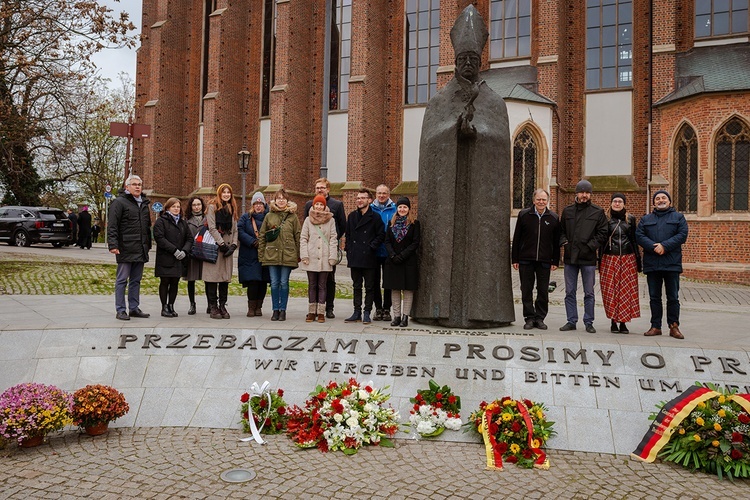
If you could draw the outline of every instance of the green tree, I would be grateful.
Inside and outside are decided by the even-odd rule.
[[[90,57],[103,48],[121,46],[135,46],[136,37],[130,34],[135,28],[124,11],[115,17],[112,10],[93,1],[47,0],[0,0],[0,183],[5,190],[4,203],[13,202],[26,205],[40,204],[40,195],[51,183],[41,177],[35,165],[35,160],[43,149],[51,149],[50,139],[56,130],[66,127],[70,118],[75,116],[84,102],[80,101],[81,89],[93,69]]]

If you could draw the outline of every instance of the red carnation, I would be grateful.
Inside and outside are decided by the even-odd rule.
[[[514,455],[509,455],[511,456],[506,457],[507,462],[510,463],[517,463],[519,458]]]
[[[259,407],[261,408],[265,408],[268,404],[267,400],[262,398],[261,398],[259,402]]]
[[[456,397],[454,395],[450,395],[448,398],[449,405],[450,404],[455,404],[456,402]]]
[[[509,396],[506,396],[502,398],[500,402],[501,404],[511,399]]]
[[[334,381],[330,381],[328,385],[328,389],[334,389],[338,387],[337,383]]]
[[[522,456],[527,459],[533,458],[532,457],[532,451],[529,449],[524,449],[522,453]]]
[[[730,456],[733,460],[737,460],[743,457],[742,453],[739,450],[735,449],[733,449],[730,454]]]
[[[508,448],[508,444],[506,442],[502,442],[497,444],[497,449],[498,453],[503,454],[507,452]]]
[[[283,397],[284,393],[284,392],[280,387],[277,391],[277,395],[280,397]]]
[[[368,385],[368,386],[365,387],[365,391],[369,393],[370,393],[374,390],[373,389],[372,387]]]
[[[317,399],[321,400],[321,401],[325,399],[327,397],[327,393],[325,391],[322,391],[317,395]]]
[[[524,399],[524,401],[523,401],[527,408],[531,408],[533,405],[532,401],[531,401],[528,399]]]
[[[738,416],[739,421],[743,424],[747,424],[750,423],[750,415],[749,417],[747,413],[740,413]]]
[[[442,399],[443,398],[443,394],[439,392],[435,395],[436,400],[438,400],[438,401]]]
[[[415,403],[413,408],[415,412],[416,411],[420,411],[419,410],[420,405]]]
[[[436,408],[442,408],[442,403],[438,402],[435,404]]]
[[[270,418],[266,418],[264,424],[265,425],[266,425],[270,426],[271,424],[271,420]]]
[[[241,402],[244,403],[248,402],[250,398],[250,397],[248,393],[244,393],[241,397]]]
[[[743,436],[741,433],[737,432],[733,432],[732,435],[732,442],[734,443],[743,442]]]
[[[352,394],[350,389],[348,388],[346,388],[342,390],[341,395],[344,397],[346,397]]]
[[[520,431],[521,431],[522,428],[520,423],[518,421],[514,421],[511,426],[511,428],[512,432],[516,433]]]
[[[282,406],[277,409],[277,413],[280,415],[284,415],[286,412],[285,407]]]
[[[423,399],[422,395],[418,393],[415,399],[419,402],[423,401]]]

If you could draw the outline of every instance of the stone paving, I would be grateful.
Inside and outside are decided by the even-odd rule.
[[[746,498],[750,481],[731,482],[666,464],[647,464],[622,456],[550,450],[551,468],[547,471],[522,469],[508,463],[503,471],[485,470],[484,448],[480,444],[439,442],[405,439],[397,440],[395,448],[370,447],[361,449],[355,456],[296,449],[285,436],[269,436],[267,445],[239,442],[240,432],[229,430],[182,428],[140,428],[136,429],[111,429],[106,436],[92,437],[73,431],[50,437],[47,444],[31,449],[10,448],[0,451],[0,497],[15,499],[38,498],[147,498],[160,499],[183,498],[388,498],[392,499],[489,498],[529,499],[546,498],[577,499],[634,498],[665,499]],[[220,479],[220,473],[233,468],[248,468],[256,472],[258,477],[246,483],[227,483]]]

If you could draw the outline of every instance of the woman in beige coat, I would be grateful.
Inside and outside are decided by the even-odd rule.
[[[337,233],[333,215],[327,207],[325,196],[319,195],[314,198],[312,206],[302,228],[300,239],[300,252],[301,262],[300,269],[307,271],[309,308],[306,318],[306,322],[311,322],[316,320],[320,323],[325,322],[326,291],[328,274],[336,263],[337,249]]]
[[[270,210],[264,219],[259,234],[259,258],[263,266],[269,269],[273,310],[272,321],[285,321],[289,292],[289,277],[292,269],[298,267],[300,251],[300,223],[296,213],[297,209],[297,204],[289,200],[286,192],[283,188],[276,192],[270,203]]]
[[[219,253],[216,263],[203,262],[203,278],[210,307],[210,317],[214,319],[229,319],[230,316],[226,308],[226,304],[228,296],[228,285],[232,278],[233,264],[232,256],[238,245],[238,237],[237,226],[238,212],[231,186],[227,184],[222,184],[218,187],[216,198],[209,204],[206,219],[209,231],[219,245]]]

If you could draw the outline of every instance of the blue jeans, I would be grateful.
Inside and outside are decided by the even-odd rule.
[[[577,301],[576,295],[578,280],[578,275],[580,271],[584,292],[584,315],[583,320],[584,324],[589,325],[593,323],[594,319],[594,309],[595,301],[594,288],[595,282],[596,266],[592,265],[581,266],[569,264],[565,264],[564,269],[565,289],[566,287],[565,302],[567,321],[574,325],[578,322]]]
[[[655,271],[647,273],[647,281],[649,292],[651,315],[651,326],[660,329],[662,325],[663,310],[662,295],[662,283],[666,290],[667,304],[667,324],[679,323],[680,308],[679,297],[679,272]]]
[[[117,269],[115,287],[115,303],[117,312],[127,312],[125,297],[125,290],[128,289],[128,305],[131,312],[139,308],[139,302],[140,284],[144,267],[144,262],[123,262],[117,264]]]
[[[271,284],[272,310],[286,311],[289,294],[289,277],[293,268],[289,266],[276,265],[268,266],[270,276]]]

